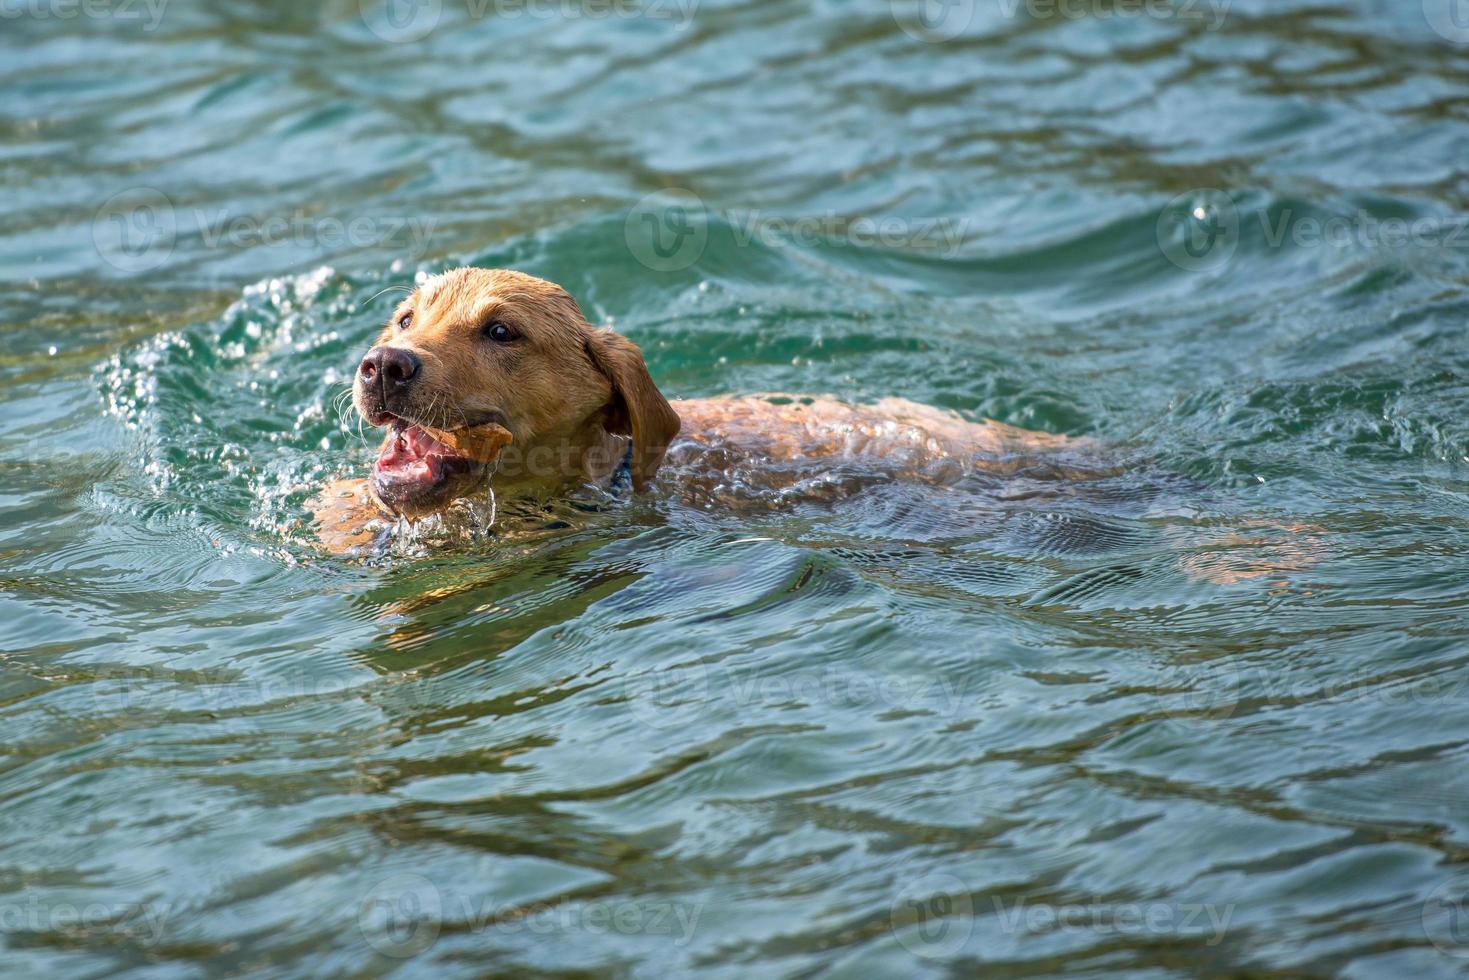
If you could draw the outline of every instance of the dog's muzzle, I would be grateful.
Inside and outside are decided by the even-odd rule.
[[[371,349],[361,362],[358,371],[358,381],[368,404],[376,402],[380,410],[377,414],[399,414],[404,406],[404,401],[421,371],[422,361],[412,352],[404,349],[381,345]]]

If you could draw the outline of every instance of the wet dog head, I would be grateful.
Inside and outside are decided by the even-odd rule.
[[[568,484],[588,478],[620,435],[632,438],[632,478],[641,490],[653,476],[679,426],[678,417],[654,385],[637,346],[607,329],[591,329],[570,294],[555,284],[513,271],[461,268],[426,281],[398,306],[375,345],[360,362],[354,386],[355,407],[372,426],[392,426],[372,474],[373,493],[387,509],[411,518],[429,513],[484,484],[486,465],[448,447],[424,429],[454,432],[494,422],[511,432],[514,466],[501,465],[496,483]]]

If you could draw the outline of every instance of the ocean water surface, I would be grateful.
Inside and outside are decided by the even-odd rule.
[[[682,976],[1456,976],[1469,967],[1469,163],[1469,25],[1450,0],[859,3],[757,0],[128,3],[0,2],[0,173],[0,617],[0,972],[36,976]],[[939,488],[878,482],[839,500],[791,495],[736,509],[653,494],[502,510],[489,531],[406,540],[364,561],[328,557],[313,544],[305,502],[325,479],[365,472],[376,445],[339,397],[402,286],[460,264],[514,267],[565,284],[588,315],[637,341],[670,398],[787,390],[867,402],[891,395],[1099,443],[1112,468],[1085,482],[1033,471]]]

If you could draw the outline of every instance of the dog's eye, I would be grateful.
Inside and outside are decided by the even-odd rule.
[[[517,339],[518,335],[509,325],[502,321],[494,320],[485,325],[483,329],[484,335],[492,341],[503,343]]]
[[[400,330],[406,330],[410,328],[412,324],[414,316],[413,311],[407,311],[397,320],[397,328]]]

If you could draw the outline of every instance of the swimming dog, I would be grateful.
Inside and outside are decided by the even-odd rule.
[[[758,395],[668,400],[654,383],[639,347],[612,329],[591,326],[569,293],[554,283],[508,269],[460,268],[428,279],[403,300],[357,368],[352,390],[356,409],[369,424],[388,430],[369,479],[335,481],[313,502],[318,537],[333,552],[367,547],[384,519],[416,521],[443,511],[459,498],[482,496],[491,482],[499,497],[554,497],[586,484],[608,485],[624,480],[635,493],[661,487],[698,501],[740,504],[771,490],[778,499],[807,495],[837,496],[876,480],[911,479],[940,482],[978,471],[1004,474],[1048,458],[1051,474],[1095,478],[1100,471],[1070,468],[1069,457],[1097,448],[1088,440],[1025,430],[994,421],[971,422],[954,413],[896,397],[856,406],[825,396]]]

